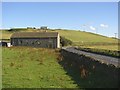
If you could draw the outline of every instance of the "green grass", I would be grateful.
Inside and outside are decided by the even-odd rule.
[[[118,48],[118,39],[111,38],[96,34],[86,32],[71,30],[55,30],[59,32],[61,36],[63,36],[68,39],[72,41],[73,43],[73,45],[78,46],[80,46],[88,48],[95,48],[99,49],[114,50],[119,51]]]
[[[96,48],[100,49],[98,48],[107,49],[114,50],[118,50],[118,39],[106,37],[98,34],[95,34],[87,32],[82,31],[68,30],[62,30],[64,29],[59,30],[55,29],[56,30],[47,30],[50,31],[55,31],[59,32],[60,36],[62,36],[72,41],[74,46],[84,46],[89,47]],[[10,36],[15,32],[25,32],[23,31],[28,32],[37,32],[40,30],[26,29],[18,29],[13,31],[3,30],[2,33],[2,39],[10,39]]]
[[[59,55],[58,51],[56,54],[55,50],[35,48],[23,47],[12,47],[10,48],[2,48],[3,66],[2,70],[3,72],[3,88],[76,88],[77,86],[78,85],[73,83],[75,83],[71,78],[71,77],[67,75],[63,68],[59,65],[57,61],[57,58]],[[91,33],[79,31],[71,30],[47,30],[50,31],[55,31],[59,32],[60,36],[62,36],[72,41],[73,43],[73,45],[81,46],[87,48],[108,49],[106,50],[117,50],[118,52],[118,44],[117,46],[118,41],[117,39],[111,38]],[[10,36],[15,32],[24,32],[22,31],[29,32],[36,32],[39,30],[25,29],[20,30],[19,28],[19,30],[9,31],[5,30],[1,31],[0,32],[2,32],[2,38],[0,39],[6,39],[4,40],[10,39]]]
[[[2,48],[0,48],[0,90],[2,89]]]
[[[17,47],[5,48],[6,47],[2,48],[2,61],[3,65],[2,70],[2,82],[3,88],[77,88],[77,84],[75,84],[71,77],[67,75],[63,68],[58,64],[57,57],[59,56],[59,52],[55,52],[57,51],[51,49],[47,49],[24,47]]]
[[[87,48],[80,47],[76,48],[76,49],[88,52],[90,52],[98,54],[110,56],[114,57],[118,57],[116,58],[120,57],[120,55],[118,51],[114,50],[101,49],[100,47],[100,49],[96,48]]]
[[[101,42],[116,43],[117,41],[117,39],[111,38],[106,37],[101,35],[90,33],[81,31],[69,30],[53,30],[55,31],[59,32],[60,35],[66,37],[68,39],[69,39],[74,42],[78,43],[91,42],[95,42],[93,43],[97,42]],[[9,31],[3,30],[2,33],[3,37],[1,38],[5,39],[8,38],[6,39],[10,39],[11,34],[15,32],[22,32],[23,31],[28,32],[32,31],[30,32],[36,32],[37,30],[28,29],[27,31],[26,29],[24,30]],[[48,30],[48,31],[52,31],[52,30]]]
[[[83,48],[88,48],[99,49],[112,50],[119,51],[118,46],[119,45],[94,45],[92,46],[86,46],[84,47],[83,45]]]
[[[69,39],[74,42],[79,43],[83,43],[90,42],[88,43],[92,42],[90,43],[95,42],[93,43],[97,42],[95,43],[100,42],[116,43],[117,41],[117,39],[114,39],[110,38],[100,35],[90,33],[81,31],[69,30],[55,30],[59,32],[61,36],[65,36],[68,40]]]

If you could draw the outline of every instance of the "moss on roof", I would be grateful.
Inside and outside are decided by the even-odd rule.
[[[11,38],[40,38],[53,37],[57,37],[58,36],[58,32],[19,32],[12,34]]]

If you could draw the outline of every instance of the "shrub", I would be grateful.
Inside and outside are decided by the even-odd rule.
[[[7,31],[13,32],[20,31],[24,31],[28,29],[25,28],[12,28]]]
[[[68,39],[67,39],[64,37],[60,36],[60,42],[62,46],[65,46],[72,45],[72,41]]]

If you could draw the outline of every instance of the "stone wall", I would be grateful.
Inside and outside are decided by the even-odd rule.
[[[50,48],[57,48],[57,38],[14,38],[16,39],[11,39],[11,42],[13,46],[28,46],[37,47]]]
[[[100,87],[105,88],[118,88],[118,86],[120,86],[118,82],[120,81],[119,78],[119,74],[120,68],[118,68],[112,65],[107,65],[103,63],[100,63],[100,62],[93,59],[89,57],[84,56],[86,55],[81,55],[70,52],[67,51],[62,49],[61,51],[61,55],[62,59],[59,61],[60,65],[62,65],[65,70],[66,70],[67,74],[71,76],[81,88],[81,86],[88,88],[102,88]]]

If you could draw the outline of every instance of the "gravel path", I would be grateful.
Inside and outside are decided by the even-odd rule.
[[[94,58],[94,59],[99,61],[103,63],[110,64],[112,64],[118,67],[120,67],[120,61],[119,63],[118,58],[108,56],[96,54],[88,52],[78,50],[73,47],[64,47],[61,49],[67,50],[67,51],[79,54],[82,54],[88,57]]]

